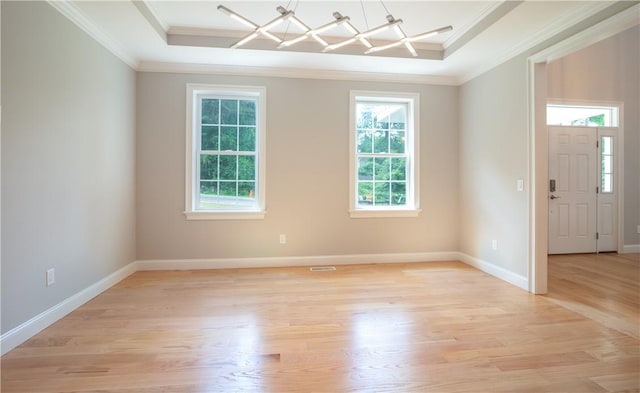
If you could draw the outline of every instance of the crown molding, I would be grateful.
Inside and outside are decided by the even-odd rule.
[[[463,84],[506,62],[515,57],[557,35],[582,22],[589,17],[596,15],[612,5],[610,2],[593,2],[580,12],[564,18],[559,19],[536,35],[522,42],[518,45],[493,58],[490,62],[485,63],[474,70],[460,77],[459,82]],[[615,18],[618,14],[607,19]],[[635,7],[631,6],[628,10]],[[625,10],[620,13],[625,13]]]
[[[101,45],[133,69],[137,69],[138,63],[133,57],[129,56],[126,52],[117,42],[112,39],[92,21],[83,15],[82,11],[76,6],[69,1],[65,0],[47,0],[47,3],[67,18]]]
[[[413,74],[401,74],[330,70],[275,67],[258,67],[198,64],[154,62],[143,62],[138,65],[137,70],[143,72],[155,72],[226,75],[243,76],[276,77],[282,78],[361,81],[380,82],[407,83],[455,86],[459,84],[459,78],[450,76],[440,76]]]
[[[549,62],[553,61],[613,36],[635,26],[640,24],[640,3],[604,20],[599,23],[581,31],[580,32],[533,55],[529,59],[530,62]]]

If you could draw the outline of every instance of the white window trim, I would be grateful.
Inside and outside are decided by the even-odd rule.
[[[364,91],[351,90],[350,95],[349,120],[349,201],[349,212],[351,218],[379,218],[402,217],[417,217],[421,211],[419,192],[420,188],[419,173],[420,145],[419,141],[420,131],[420,94],[414,93]],[[408,161],[407,206],[397,207],[393,206],[358,208],[356,187],[357,183],[356,174],[356,127],[355,116],[356,104],[358,100],[385,102],[398,102],[407,104],[407,117],[409,121],[407,125],[407,145],[411,155]]]
[[[227,220],[250,219],[263,219],[266,213],[265,207],[266,193],[266,94],[266,87],[256,86],[238,86],[203,84],[187,84],[186,116],[185,191],[185,215],[188,220]],[[194,126],[198,121],[196,117],[198,111],[194,111],[194,104],[199,94],[212,94],[236,97],[243,97],[252,96],[257,98],[257,126],[256,139],[258,172],[257,177],[257,199],[258,207],[254,210],[195,210],[196,198],[195,191],[197,171],[197,137],[194,132]]]

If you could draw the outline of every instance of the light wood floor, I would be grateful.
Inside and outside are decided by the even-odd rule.
[[[596,254],[555,255],[549,257],[548,270],[548,297],[551,301],[597,321],[611,328],[640,339],[640,254],[626,254],[602,253]]]
[[[208,271],[137,272],[3,357],[2,362],[2,392],[245,392],[557,392],[632,392],[640,389],[640,340],[561,306],[543,296],[535,296],[458,262],[429,263],[424,264],[339,266],[335,272],[310,272],[304,268],[290,268]]]

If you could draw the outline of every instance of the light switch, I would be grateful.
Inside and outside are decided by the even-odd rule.
[[[520,192],[524,191],[524,180],[522,179],[518,179],[517,182],[517,191]]]

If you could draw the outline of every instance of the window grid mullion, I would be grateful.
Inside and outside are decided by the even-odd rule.
[[[374,157],[379,157],[386,158],[384,157],[393,158],[404,158],[408,157],[408,155],[400,153],[356,153],[358,158]]]
[[[254,152],[249,151],[241,152],[229,151],[209,150],[201,150],[200,153],[203,154],[213,154],[224,155],[245,156],[254,156],[257,154]]]
[[[192,158],[186,171],[188,178],[193,180],[188,188],[186,201],[187,207],[185,213],[188,219],[198,217],[192,213],[222,212],[221,218],[228,218],[237,213],[248,217],[255,212],[263,214],[264,204],[264,195],[263,184],[264,170],[258,167],[258,156],[264,153],[264,145],[259,142],[264,136],[258,135],[260,129],[264,128],[264,113],[259,110],[264,107],[266,88],[262,87],[227,86],[187,84],[188,96],[192,97],[187,106],[189,110],[189,131],[187,151]],[[232,123],[223,133],[224,123]],[[235,119],[228,118],[235,109]],[[217,150],[204,150],[213,148]]]
[[[202,175],[201,170],[202,152],[196,155],[196,161],[195,165],[196,173],[196,185],[197,189],[196,196],[196,201],[197,205],[200,205],[200,190],[202,186]],[[202,109],[203,101],[201,96],[198,100],[197,121],[198,126],[197,139],[197,143],[198,150],[202,150]]]
[[[239,194],[239,157],[237,154],[235,157],[235,168],[236,166],[235,175],[235,192],[236,198]]]
[[[217,155],[216,166],[216,177],[215,190],[214,195],[219,195],[220,189],[220,157],[221,156]]]
[[[391,151],[391,142],[390,123],[390,118],[391,117],[387,116],[387,125],[386,129],[387,137],[387,152],[390,153]]]
[[[356,143],[354,154],[357,165],[355,166],[356,174],[355,191],[359,201],[361,196],[359,190],[360,184],[370,183],[372,188],[372,202],[374,206],[378,204],[379,200],[376,190],[378,185],[384,185],[389,188],[386,193],[387,199],[385,206],[395,205],[393,198],[393,185],[398,184],[404,185],[404,192],[399,190],[405,197],[409,197],[409,190],[413,187],[411,178],[412,153],[408,151],[410,138],[407,122],[413,121],[409,118],[409,103],[403,103],[403,121],[406,126],[401,129],[392,129],[391,113],[380,119],[375,115],[377,108],[369,109],[365,107],[361,115],[370,117],[372,123],[370,127],[353,127],[355,139],[361,135],[369,138],[367,152],[358,152],[358,143]],[[361,159],[373,159],[372,180],[359,179],[359,165]],[[403,159],[403,180],[393,179],[393,162],[397,159]],[[392,131],[396,138],[402,137],[403,153],[392,153]],[[385,137],[386,152],[376,152],[376,138]],[[382,100],[369,101],[365,100],[358,102],[356,97],[356,104],[389,105],[389,103]],[[378,158],[388,160],[386,168],[382,169],[376,162]],[[381,169],[387,171],[387,179],[383,180],[379,179]],[[359,123],[360,116],[355,120]],[[381,123],[386,123],[381,128]],[[399,199],[396,203],[401,203]],[[380,133],[383,135],[375,136]]]
[[[221,136],[222,136],[221,122],[222,124],[222,100],[220,99],[219,98],[217,103],[218,109],[218,115],[217,128],[218,126],[217,143],[218,149],[219,151],[221,144],[222,140]]]
[[[392,159],[389,159],[388,168],[389,177],[388,182],[388,197],[389,205],[391,205],[392,190],[391,183],[391,177],[392,171],[391,173],[392,163]],[[389,143],[389,149],[390,147],[390,141]]]

